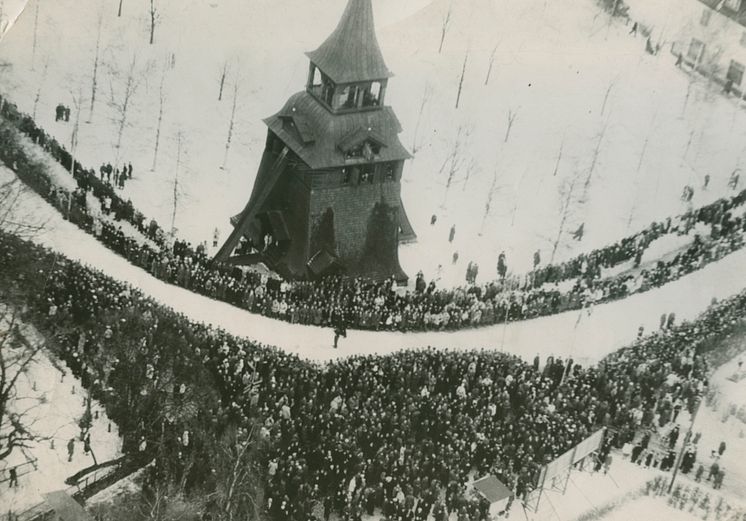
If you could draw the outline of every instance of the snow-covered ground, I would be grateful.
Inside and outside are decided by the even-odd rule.
[[[582,363],[593,363],[609,353],[633,341],[641,324],[649,332],[657,329],[661,313],[675,312],[678,320],[693,319],[708,306],[713,298],[722,299],[739,292],[746,262],[746,249],[742,249],[704,268],[657,289],[593,308],[590,313],[577,311],[503,325],[449,332],[402,333],[390,332],[349,331],[346,339],[342,339],[338,351],[332,348],[332,332],[328,329],[276,321],[159,281],[106,248],[89,235],[65,220],[34,192],[26,191],[19,199],[17,211],[46,220],[46,229],[33,239],[67,256],[100,269],[117,280],[126,281],[163,304],[184,313],[193,320],[218,326],[236,335],[279,347],[312,360],[324,360],[355,354],[390,353],[403,348],[421,348],[429,346],[440,348],[467,349],[473,348],[500,349],[517,354],[530,361],[537,353],[542,355],[569,356]],[[0,181],[14,175],[11,171],[0,167]]]
[[[728,175],[744,161],[741,136],[746,128],[746,115],[732,102],[707,89],[706,82],[676,69],[668,52],[653,57],[644,53],[642,40],[627,35],[628,29],[600,12],[593,0],[526,0],[517,5],[506,0],[375,0],[374,5],[381,47],[395,76],[388,87],[388,100],[402,120],[404,145],[417,152],[404,173],[404,201],[420,240],[401,249],[402,262],[410,275],[422,268],[427,278],[436,277],[440,264],[443,284],[461,284],[469,260],[480,264],[480,280],[492,279],[498,253],[505,250],[510,270],[525,272],[538,249],[547,263],[559,234],[556,261],[611,242],[652,222],[685,210],[679,198],[684,184],[695,187],[694,206],[726,194]],[[304,51],[313,49],[333,30],[346,0],[307,1],[159,0],[154,44],[150,46],[147,2],[124,1],[121,19],[117,17],[117,0],[59,0],[41,3],[34,52],[34,9],[27,9],[0,46],[0,59],[12,64],[0,71],[0,88],[62,142],[70,145],[77,104],[82,107],[77,155],[86,166],[132,161],[135,177],[124,190],[140,210],[170,228],[175,177],[178,169],[176,227],[181,236],[195,243],[210,239],[216,226],[224,240],[230,229],[227,218],[240,210],[248,198],[267,132],[260,119],[274,113],[294,91],[302,90],[308,70]],[[116,149],[124,90],[131,65],[134,79],[120,149]],[[233,141],[223,170],[234,84],[239,84]],[[92,114],[90,98],[100,16],[101,24],[96,100]],[[157,166],[151,172],[162,85],[163,115]],[[54,122],[54,106],[62,101],[74,111],[69,123]],[[229,68],[222,102],[217,101],[220,76],[226,61]],[[577,243],[568,234],[584,222],[586,237]],[[455,107],[460,74],[468,54],[459,108]],[[568,199],[570,211],[560,234],[560,208]],[[450,11],[442,52],[438,53],[443,23]],[[708,190],[700,190],[705,173],[712,177]],[[448,244],[448,229],[456,224],[456,239]],[[508,114],[515,118],[506,142]],[[450,262],[454,250],[460,252],[459,264]],[[439,217],[435,226],[429,225],[432,213]],[[484,84],[493,55],[489,84]],[[451,189],[445,186],[453,170]]]
[[[19,484],[17,488],[8,488],[8,481],[0,485],[0,516],[10,512],[19,513],[43,501],[42,494],[52,491],[68,488],[64,480],[94,463],[92,456],[84,453],[78,422],[85,410],[84,399],[87,395],[78,380],[68,372],[64,374],[45,352],[41,351],[19,380],[17,388],[18,399],[10,406],[19,410],[29,410],[27,424],[38,439],[30,443],[27,449],[14,451],[9,457],[0,462],[3,477],[7,477],[6,469],[19,465],[24,465],[19,470]],[[112,423],[109,433],[109,421],[103,407],[94,400],[91,407],[92,414],[99,414],[90,431],[92,450],[99,463],[121,456],[121,446],[116,425]],[[25,326],[24,331],[29,339],[37,342],[41,340],[31,327]],[[70,439],[76,439],[72,461],[68,461],[67,445]]]

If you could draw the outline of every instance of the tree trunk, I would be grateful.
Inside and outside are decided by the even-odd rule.
[[[122,13],[122,10],[123,0],[119,0],[118,14],[116,15],[119,17],[121,17]]]
[[[96,44],[91,88],[91,99],[89,113],[88,123],[91,123],[96,98],[97,86],[97,73],[99,64],[100,46],[101,33],[103,17],[100,14],[99,19]]]
[[[462,91],[462,89],[465,73],[466,68],[469,55],[469,51],[467,51],[464,60],[463,64],[462,71],[459,83],[455,108],[458,108]]]
[[[31,69],[34,70],[35,63],[35,59],[37,47],[38,24],[39,10],[40,0],[36,0],[35,7],[35,11],[33,32],[32,53]]]
[[[150,22],[151,20],[150,27],[150,45],[153,45],[154,41],[154,35],[156,23],[156,11],[154,3],[154,0],[150,0]]]
[[[220,81],[219,94],[218,101],[222,101],[223,92],[227,71],[227,62],[225,62],[222,71]]]
[[[225,147],[224,160],[220,170],[224,170],[226,167],[229,150],[231,145],[233,132],[234,128],[235,116],[237,101],[237,97],[239,86],[238,80],[237,79],[235,85],[234,83],[233,98],[230,121],[229,125],[228,134]]]
[[[163,88],[165,77],[165,68],[164,70],[159,89],[159,111],[156,131],[153,162],[151,170],[152,171],[156,170],[157,159],[158,155],[162,121],[164,112],[164,95]]]

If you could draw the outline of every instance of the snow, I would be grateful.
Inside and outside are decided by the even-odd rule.
[[[159,281],[128,262],[64,219],[36,194],[27,191],[19,199],[17,212],[31,213],[46,221],[46,228],[32,239],[69,257],[99,269],[115,279],[128,282],[159,302],[184,314],[193,320],[218,326],[235,335],[283,348],[304,358],[321,361],[354,354],[389,353],[405,348],[498,349],[517,354],[529,361],[536,354],[572,357],[581,363],[594,363],[609,353],[635,340],[640,325],[648,332],[656,330],[662,313],[675,312],[678,320],[693,319],[709,305],[713,298],[722,299],[738,292],[742,288],[733,281],[742,280],[746,256],[746,249],[742,249],[689,275],[651,291],[634,295],[623,300],[593,307],[590,311],[576,311],[503,325],[449,332],[400,333],[394,332],[348,331],[348,338],[340,340],[340,350],[332,347],[333,333],[328,329],[276,321]],[[0,168],[0,180],[13,175],[9,170]]]
[[[33,408],[29,415],[29,424],[32,430],[40,439],[23,452],[17,450],[0,463],[1,470],[25,463],[30,458],[36,460],[34,470],[26,475],[29,467],[25,466],[19,471],[19,487],[10,489],[5,481],[0,487],[0,502],[2,513],[12,512],[19,513],[43,501],[42,494],[55,490],[66,489],[65,479],[79,471],[93,464],[93,458],[83,452],[83,443],[79,440],[80,430],[77,423],[85,410],[83,400],[87,396],[78,380],[69,373],[65,374],[59,368],[61,363],[52,361],[46,352],[42,351],[19,381],[17,389],[19,398],[10,406],[20,409]],[[91,408],[92,414],[99,413],[99,419],[95,420],[90,431],[92,449],[99,463],[121,456],[117,425],[111,424],[111,432],[107,432],[109,421],[102,406],[94,400]],[[67,444],[71,438],[76,438],[73,460],[68,463]],[[38,334],[28,326],[23,326],[28,338],[40,341]]]
[[[692,77],[673,66],[671,54],[645,55],[642,38],[628,37],[626,27],[600,13],[593,0],[564,1],[527,0],[517,5],[506,0],[374,1],[380,44],[394,76],[388,88],[388,100],[403,122],[403,143],[417,152],[405,168],[402,197],[420,240],[401,248],[400,258],[410,276],[421,269],[429,280],[440,272],[442,285],[462,284],[467,262],[479,263],[481,281],[493,278],[498,253],[505,250],[510,270],[528,272],[536,249],[547,263],[559,234],[556,261],[610,243],[651,223],[686,210],[679,198],[684,184],[695,187],[695,207],[727,194],[727,176],[744,162],[740,137],[746,128],[746,119],[735,103],[708,89],[706,80]],[[135,177],[123,191],[144,213],[170,228],[175,176],[178,169],[178,204],[175,222],[179,235],[195,244],[211,238],[215,226],[224,240],[231,229],[227,219],[242,209],[249,195],[267,131],[260,119],[278,110],[290,94],[303,88],[308,66],[303,52],[317,47],[338,21],[346,0],[281,1],[249,3],[238,0],[162,0],[154,45],[148,45],[148,14],[144,4],[125,0],[122,18],[116,18],[116,3],[103,4],[94,0],[60,0],[40,6],[36,59],[30,60],[34,16],[28,9],[0,47],[0,59],[13,64],[3,70],[1,89],[28,112],[36,111],[38,122],[66,145],[71,142],[77,100],[83,108],[77,155],[86,166],[132,161]],[[134,56],[137,88],[132,98],[120,149],[116,149],[118,116],[126,74]],[[96,105],[91,118],[89,103],[99,14],[103,21]],[[234,139],[222,171],[236,72],[240,77]],[[164,115],[157,166],[152,168],[162,77],[164,82]],[[559,229],[562,190],[574,181],[571,206],[564,230]],[[54,122],[54,106],[61,101],[74,110],[69,123]],[[223,102],[217,101],[220,72],[226,59],[230,66]],[[454,105],[465,53],[469,52],[460,107]],[[442,52],[438,53],[442,23],[450,8],[451,14]],[[452,186],[446,190],[455,142],[459,141]],[[569,231],[585,223],[584,241],[570,241]],[[516,115],[508,141],[504,140],[509,111]],[[494,64],[488,86],[484,81],[494,49]],[[458,229],[453,244],[446,242],[452,224]],[[700,189],[705,174],[712,176],[708,191]],[[490,213],[483,219],[489,193],[493,192]],[[667,9],[665,0],[655,0],[659,11]],[[455,250],[461,255],[458,264],[450,261]],[[177,167],[177,134],[182,144]],[[432,213],[439,217],[435,226],[429,225]]]

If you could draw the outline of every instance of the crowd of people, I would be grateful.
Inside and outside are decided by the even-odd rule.
[[[435,282],[418,278],[413,291],[399,291],[391,281],[376,282],[339,276],[310,281],[283,281],[254,272],[211,263],[203,245],[195,247],[184,241],[171,239],[154,220],[149,221],[127,201],[122,200],[108,182],[109,165],[103,165],[101,178],[76,162],[72,171],[79,187],[74,193],[62,198],[42,166],[28,159],[20,145],[13,147],[9,128],[4,130],[9,141],[0,158],[12,166],[21,178],[44,195],[72,221],[97,236],[108,246],[160,279],[268,316],[295,323],[334,327],[343,322],[345,327],[378,330],[451,330],[525,319],[591,306],[663,285],[742,247],[746,222],[743,205],[746,201],[746,191],[660,223],[654,223],[644,230],[611,245],[560,263],[542,266],[538,264],[526,277],[510,276],[507,257],[501,253],[498,269],[500,278],[482,285],[475,284],[476,270],[472,265],[469,285],[453,288],[437,288]],[[0,99],[0,114],[70,170],[72,158],[65,148],[39,128],[30,117],[19,112],[12,104]],[[654,241],[670,234],[687,234],[697,225],[710,228],[707,236],[696,235],[689,246],[669,260],[661,260],[651,266],[640,266],[643,254]],[[116,220],[128,223],[137,234],[116,233],[104,235],[97,233],[102,227],[89,203],[91,193],[99,201],[102,209]],[[629,267],[616,276],[604,276],[604,270],[619,267],[624,263]],[[560,288],[560,283],[572,281],[571,287]],[[130,175],[130,165],[123,169]]]
[[[536,358],[532,365],[506,353],[433,350],[403,351],[391,356],[355,356],[320,366],[188,320],[176,311],[161,307],[131,287],[9,235],[0,232],[0,282],[12,289],[27,309],[28,319],[44,331],[57,331],[60,355],[87,387],[97,389],[110,417],[119,423],[126,451],[155,451],[158,466],[190,474],[187,483],[204,479],[218,435],[227,425],[254,426],[265,449],[262,455],[265,507],[274,519],[303,520],[334,511],[356,520],[370,510],[384,513],[389,519],[423,519],[425,515],[456,512],[459,519],[479,519],[485,506],[467,492],[469,478],[494,474],[521,497],[536,484],[537,469],[601,427],[610,427],[608,442],[620,447],[651,426],[671,423],[677,405],[690,411],[707,389],[707,354],[746,314],[746,292],[713,305],[699,320],[663,329],[606,358],[595,367],[582,367],[570,360]]]
[[[698,516],[704,519],[710,519],[713,514],[716,520],[727,521],[746,521],[746,510],[741,506],[732,505],[722,496],[712,496],[710,492],[703,490],[699,485],[685,484],[677,484],[669,494],[669,481],[662,475],[646,483],[644,493],[649,496],[658,497],[667,496],[666,502],[672,508]]]

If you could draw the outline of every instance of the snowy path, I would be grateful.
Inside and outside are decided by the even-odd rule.
[[[591,363],[635,339],[639,325],[644,325],[646,331],[656,330],[661,313],[675,312],[678,320],[694,318],[706,308],[713,298],[721,299],[734,294],[744,287],[746,280],[746,250],[742,250],[685,277],[655,290],[632,296],[624,300],[598,306],[589,315],[575,311],[517,323],[451,332],[400,333],[388,332],[349,331],[347,339],[341,339],[339,351],[332,348],[332,333],[330,329],[291,324],[252,314],[246,311],[161,282],[104,247],[93,238],[66,221],[37,195],[26,190],[16,211],[27,214],[33,211],[38,218],[48,221],[46,230],[34,240],[82,262],[101,269],[114,278],[128,282],[165,305],[170,306],[194,320],[213,324],[234,334],[277,346],[308,359],[322,361],[353,354],[388,353],[405,348],[435,347],[460,349],[481,348],[498,348],[531,359],[535,354],[573,357],[580,362]],[[0,180],[14,174],[8,170],[0,169]]]

